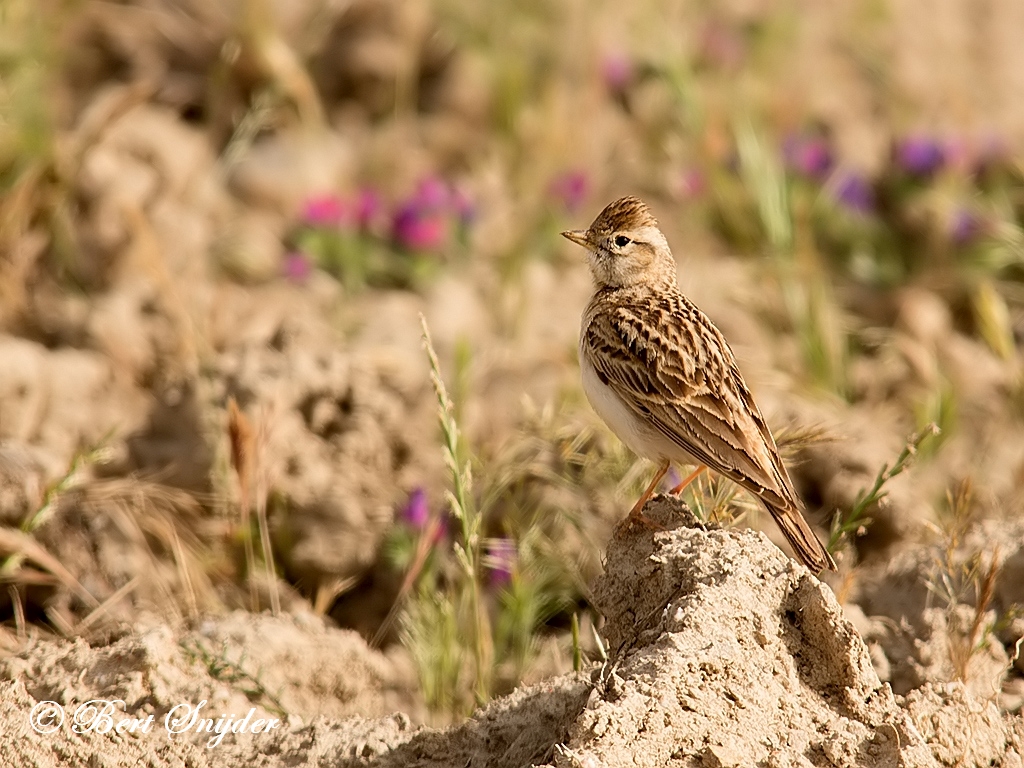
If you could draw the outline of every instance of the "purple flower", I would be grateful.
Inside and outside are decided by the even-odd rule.
[[[491,539],[486,546],[487,552],[485,559],[485,564],[490,570],[490,580],[493,585],[501,587],[507,584],[511,580],[517,560],[517,550],[515,541],[507,538]]]
[[[303,205],[302,214],[302,222],[311,227],[336,227],[341,225],[346,219],[349,212],[345,202],[338,196],[334,194],[323,194],[307,198]]]
[[[831,149],[824,138],[810,135],[793,135],[786,138],[783,144],[783,156],[786,166],[795,173],[810,179],[822,180],[831,172],[833,165],[833,158]]]
[[[857,214],[866,215],[872,212],[875,206],[875,196],[873,188],[866,178],[856,172],[844,171],[835,178],[831,191],[834,198],[841,206]]]
[[[707,183],[705,176],[699,169],[690,169],[683,173],[679,183],[679,192],[684,199],[692,199],[700,197],[706,191]]]
[[[285,254],[282,264],[282,273],[286,279],[298,283],[303,283],[308,279],[312,271],[312,263],[310,257],[302,251],[293,251]]]
[[[429,509],[426,494],[422,487],[416,487],[410,494],[402,513],[403,520],[412,528],[416,530],[421,530],[426,526],[429,519]]]
[[[394,215],[392,223],[392,234],[394,241],[406,249],[423,251],[434,250],[442,246],[447,237],[447,222],[442,212],[429,209],[415,200],[410,200],[400,206]]]
[[[441,210],[446,208],[451,200],[451,191],[447,183],[439,177],[431,176],[425,178],[420,181],[413,199],[421,206],[433,210]]]
[[[619,51],[613,51],[605,54],[602,58],[600,68],[602,80],[606,88],[613,93],[619,93],[625,90],[632,82],[634,78],[634,63],[627,53]]]
[[[955,246],[967,246],[977,239],[984,231],[984,220],[976,213],[968,209],[959,208],[954,211],[948,225],[949,238]]]
[[[589,185],[587,177],[583,171],[570,171],[560,175],[552,180],[548,188],[548,192],[551,197],[561,203],[568,213],[575,213],[585,201],[589,190]]]
[[[914,176],[928,176],[940,169],[946,160],[944,147],[937,141],[927,136],[911,136],[903,139],[896,144],[894,152],[896,162],[903,171]]]

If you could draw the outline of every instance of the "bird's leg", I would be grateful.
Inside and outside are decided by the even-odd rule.
[[[689,475],[669,492],[673,495],[679,495],[684,490],[703,472],[707,469],[706,465],[701,464]]]
[[[634,523],[640,523],[646,527],[658,530],[663,530],[662,526],[646,517],[642,513],[643,508],[652,495],[669,468],[670,463],[667,459],[659,468],[652,481],[633,507],[628,515],[619,525],[616,530],[616,535],[621,535]]]

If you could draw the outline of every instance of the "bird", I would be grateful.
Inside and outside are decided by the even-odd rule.
[[[595,290],[582,315],[579,350],[582,385],[591,406],[625,445],[638,455],[659,463],[657,474],[617,530],[621,533],[633,523],[659,527],[642,514],[643,508],[672,463],[697,467],[673,492],[677,494],[706,468],[725,476],[758,498],[778,525],[801,562],[816,573],[837,566],[802,514],[802,505],[771,432],[743,378],[728,342],[713,322],[682,293],[677,282],[677,266],[667,240],[647,205],[636,196],[625,196],[607,205],[587,229],[561,232],[563,237],[585,248]]]

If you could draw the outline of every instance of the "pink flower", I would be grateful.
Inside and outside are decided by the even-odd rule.
[[[613,51],[605,54],[601,61],[601,76],[605,86],[610,92],[617,93],[624,91],[632,82],[635,74],[633,61],[626,53],[619,51]]]
[[[572,213],[578,210],[588,195],[589,187],[587,176],[581,171],[571,171],[561,174],[550,182],[548,190],[550,196],[561,203],[567,212]]]
[[[309,256],[303,252],[299,251],[293,251],[286,254],[283,260],[282,267],[282,272],[285,278],[293,282],[300,283],[305,282],[309,277],[312,271],[312,264]]]
[[[409,526],[416,530],[422,530],[426,525],[429,519],[429,508],[425,491],[422,487],[417,487],[410,494],[402,513],[402,517]]]
[[[693,199],[702,196],[706,189],[707,183],[704,175],[699,169],[691,169],[683,172],[679,185],[679,192],[684,199]]]
[[[447,183],[441,178],[434,176],[428,176],[420,181],[413,199],[422,207],[437,210],[446,208],[451,200],[451,191]]]
[[[811,134],[792,134],[786,138],[783,144],[783,158],[787,167],[796,173],[803,176],[820,181],[825,179],[832,170],[834,163],[831,149],[825,138]]]
[[[986,223],[984,219],[976,213],[968,209],[960,207],[955,210],[948,224],[948,234],[953,243],[958,246],[969,246],[985,233]]]
[[[487,553],[484,560],[485,564],[490,570],[490,580],[493,585],[501,587],[507,584],[511,579],[517,562],[517,546],[514,540],[506,538],[498,538],[490,541],[487,545]]]
[[[408,249],[421,251],[434,250],[443,245],[447,238],[447,222],[441,212],[429,210],[412,200],[399,207],[394,216],[392,224],[392,236],[398,244]]]
[[[314,227],[339,227],[345,220],[350,213],[343,199],[334,194],[323,194],[307,198],[303,205],[302,220],[306,225]]]

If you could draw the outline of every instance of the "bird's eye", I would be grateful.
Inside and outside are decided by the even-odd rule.
[[[627,245],[631,242],[630,238],[624,235],[617,235],[614,240],[615,245],[619,247],[623,247]]]

